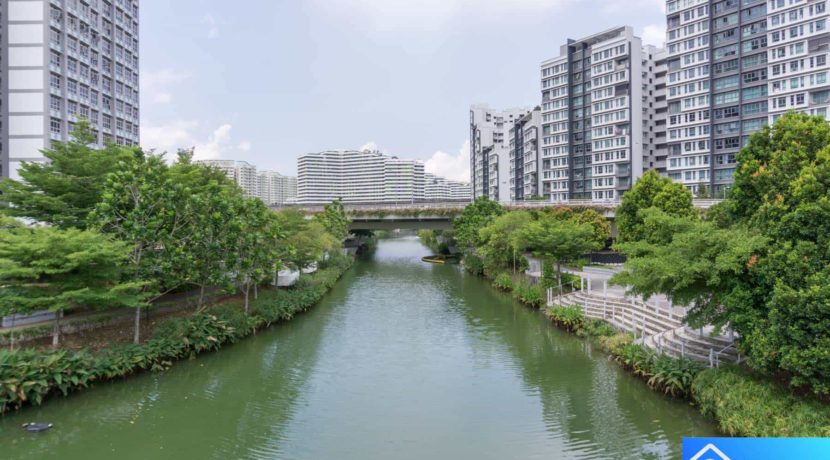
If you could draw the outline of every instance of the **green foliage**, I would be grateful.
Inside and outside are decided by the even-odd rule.
[[[315,215],[315,219],[321,223],[326,232],[339,241],[345,240],[349,233],[350,220],[346,214],[344,206],[341,201],[338,199],[333,202],[325,206],[323,213]]]
[[[623,347],[632,343],[634,339],[630,333],[619,332],[612,335],[602,336],[599,339],[599,343],[602,349],[613,355],[617,355]]]
[[[711,323],[717,326],[728,324],[742,337],[740,345],[751,366],[768,374],[788,377],[792,386],[824,395],[830,394],[830,273],[830,129],[824,118],[790,113],[751,136],[748,146],[738,155],[739,165],[728,201],[706,213],[703,221],[654,210],[639,210],[635,237],[619,247],[630,256],[625,272],[614,280],[647,297],[654,293],[665,293],[677,303],[693,305],[689,321],[693,325]],[[657,183],[655,178],[642,184]],[[639,196],[631,192],[626,198]]]
[[[682,185],[660,175],[653,170],[646,173],[637,181],[632,189],[623,195],[622,202],[615,214],[615,220],[619,233],[619,241],[637,241],[643,239],[645,234],[643,218],[640,213],[644,210],[655,207],[667,214],[676,217],[691,217],[695,215],[691,192]]]
[[[611,226],[608,220],[595,209],[575,209],[563,207],[557,207],[544,210],[549,215],[555,219],[561,221],[568,221],[580,224],[587,224],[591,226],[593,230],[593,235],[592,239],[600,249],[605,246],[607,241],[611,236]]]
[[[8,179],[0,183],[0,195],[13,206],[3,209],[7,214],[46,223],[62,229],[72,228],[87,229],[88,216],[101,199],[106,183],[105,179],[108,174],[118,169],[120,164],[130,162],[136,154],[135,149],[109,144],[100,150],[91,147],[96,141],[89,122],[81,121],[75,125],[71,141],[66,143],[55,143],[53,148],[42,151],[47,162],[24,162],[19,171],[21,182]]]
[[[740,278],[754,269],[751,262],[763,247],[766,241],[749,231],[738,228],[722,229],[710,222],[671,216],[657,209],[649,209],[641,214],[644,218],[642,226],[645,230],[644,240],[620,244],[619,248],[630,256],[624,270],[612,278],[612,283],[630,287],[631,292],[648,298],[658,293],[667,294],[676,304],[693,306],[687,318],[694,327],[709,324],[722,326],[735,319],[721,307],[729,301]]]
[[[287,235],[284,244],[278,251],[278,258],[290,267],[299,270],[308,267],[315,262],[321,260],[325,254],[341,248],[341,241],[331,234],[327,232],[322,222],[317,219],[308,219],[304,212],[292,209],[276,213],[276,224]]]
[[[514,283],[511,274],[507,273],[501,273],[497,275],[493,282],[493,286],[500,290],[505,291],[512,291],[514,287]]]
[[[595,337],[597,338],[612,337],[617,334],[617,330],[610,324],[602,320],[592,319],[586,319],[583,323],[581,329],[577,331],[578,335],[585,337]]]
[[[466,254],[463,259],[463,263],[466,271],[471,274],[477,276],[484,276],[484,263],[481,258],[473,254]]]
[[[505,212],[501,205],[484,197],[480,197],[471,204],[466,207],[459,217],[455,218],[453,225],[456,240],[461,247],[467,250],[480,246],[481,242],[479,234],[480,230],[489,224],[492,219],[501,215]]]
[[[0,230],[0,316],[11,314],[25,314],[40,310],[59,311],[69,311],[81,307],[109,308],[120,307],[133,307],[144,304],[143,281],[120,282],[130,250],[129,245],[108,238],[96,232],[73,229],[64,230],[48,227],[15,227]]]
[[[630,343],[623,345],[619,345],[612,352],[614,357],[620,364],[648,382],[649,386],[655,389],[673,397],[687,397],[691,394],[693,381],[704,369],[703,365],[687,358],[672,358],[664,355],[658,356],[655,352],[640,345]]]
[[[571,307],[558,307],[549,309],[547,313],[548,317],[556,324],[570,331],[575,332],[581,329],[585,321],[585,318],[581,308],[578,306],[573,306]]]
[[[513,211],[497,216],[486,226],[479,231],[479,242],[478,251],[488,269],[492,271],[510,268],[515,275],[520,266],[521,254],[526,247],[526,242],[522,236],[522,232],[532,220],[531,214],[524,211]]]
[[[716,419],[722,431],[730,436],[765,437],[830,437],[830,406],[805,398],[796,396],[772,382],[752,374],[743,369],[731,366],[724,366],[719,368],[703,371],[694,379],[692,390],[693,398],[703,413]]]
[[[116,347],[98,355],[92,355],[86,352],[51,351],[45,352],[32,350],[0,351],[0,413],[18,409],[25,405],[39,405],[51,396],[68,394],[88,387],[96,382],[122,378],[144,370],[162,371],[172,366],[173,362],[199,353],[217,350],[227,344],[233,343],[271,324],[289,319],[314,305],[334,284],[351,261],[339,259],[336,266],[320,271],[312,278],[304,278],[304,282],[291,289],[267,290],[255,301],[251,315],[246,315],[238,305],[228,305],[180,319],[169,320],[158,328],[153,338],[143,344]]]
[[[513,297],[526,305],[536,308],[541,308],[544,302],[542,290],[540,286],[536,285],[531,285],[525,281],[523,280],[514,283],[513,292]]]

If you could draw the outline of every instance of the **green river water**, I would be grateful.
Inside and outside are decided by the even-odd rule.
[[[60,399],[0,419],[0,459],[335,459],[442,459],[679,458],[681,437],[715,435],[714,426],[685,403],[671,400],[649,390],[643,382],[625,373],[590,343],[552,327],[541,314],[520,305],[455,266],[433,266],[419,261],[428,251],[413,237],[382,240],[376,252],[358,262],[318,307],[304,315],[219,352],[176,364],[168,373],[150,373]],[[19,426],[26,421],[54,422],[55,429],[39,435],[24,433]]]

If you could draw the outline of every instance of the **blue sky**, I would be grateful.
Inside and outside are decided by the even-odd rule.
[[[287,174],[296,173],[296,158],[303,153],[374,145],[390,154],[427,161],[427,169],[452,178],[467,178],[468,107],[473,103],[488,103],[495,107],[534,106],[540,102],[539,62],[557,55],[566,38],[576,38],[619,25],[630,25],[650,43],[662,44],[665,23],[663,0],[150,0],[141,3],[142,146],[173,152],[178,147],[196,146],[198,157],[242,160]]]

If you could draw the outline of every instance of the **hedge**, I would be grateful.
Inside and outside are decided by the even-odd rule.
[[[177,360],[220,349],[274,323],[288,320],[317,303],[331,288],[351,264],[351,259],[339,258],[310,278],[302,278],[292,289],[262,290],[258,298],[252,302],[251,314],[247,317],[239,304],[230,304],[184,318],[172,319],[159,326],[151,339],[140,345],[121,345],[98,354],[82,351],[74,352],[61,350],[41,351],[30,349],[0,352],[0,413],[21,408],[26,405],[39,405],[48,398],[57,395],[65,396],[88,387],[93,383],[123,378],[142,371],[159,371],[168,369]]]

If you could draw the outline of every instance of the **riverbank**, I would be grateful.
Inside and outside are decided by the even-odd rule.
[[[29,405],[39,405],[53,396],[66,395],[88,388],[96,383],[118,380],[144,371],[162,371],[168,369],[178,360],[192,357],[204,352],[215,351],[226,345],[234,343],[276,323],[286,321],[317,304],[352,264],[354,259],[342,256],[331,259],[327,266],[311,276],[303,278],[291,289],[263,289],[251,303],[250,314],[245,314],[242,302],[231,302],[182,318],[173,318],[159,325],[152,338],[139,345],[132,344],[113,347],[95,354],[85,351],[42,351],[31,349],[0,351],[0,414]]]
[[[739,366],[727,365],[712,369],[690,359],[665,356],[634,343],[631,334],[617,331],[611,324],[601,320],[585,318],[580,307],[562,307],[558,308],[544,308],[544,313],[554,325],[580,336],[596,341],[611,359],[642,380],[652,389],[675,398],[690,402],[704,415],[712,418],[724,434],[731,436],[762,437],[830,437],[830,406],[816,400],[796,395],[779,384]],[[542,309],[542,289],[504,273],[493,278],[485,277],[495,289],[511,293],[514,298],[530,308]]]

